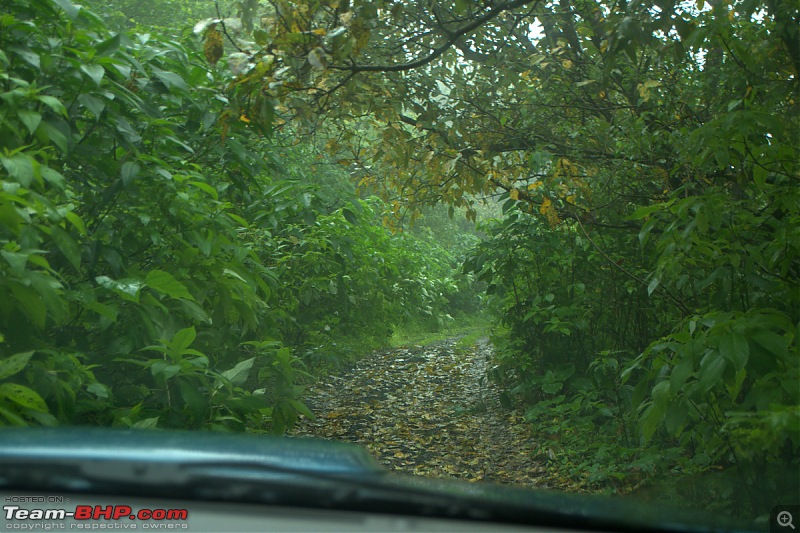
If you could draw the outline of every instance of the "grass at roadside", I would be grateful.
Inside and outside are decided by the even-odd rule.
[[[335,345],[322,349],[307,352],[303,358],[310,374],[300,379],[301,384],[306,386],[314,382],[321,376],[339,372],[377,350],[389,349],[405,346],[426,346],[457,337],[456,349],[460,351],[469,350],[481,338],[488,337],[492,326],[492,321],[489,313],[475,313],[466,315],[459,315],[444,326],[440,326],[438,331],[431,331],[429,327],[421,325],[397,326],[390,337],[364,337],[357,339],[343,339]]]
[[[458,347],[472,346],[478,339],[488,336],[492,323],[489,316],[485,313],[478,313],[469,315],[461,315],[447,325],[441,327],[436,331],[430,331],[420,327],[409,326],[396,328],[387,343],[389,347],[395,347],[413,345],[428,345],[455,337],[460,337]]]

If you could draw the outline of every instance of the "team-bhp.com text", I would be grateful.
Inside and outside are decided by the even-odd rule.
[[[125,518],[132,520],[186,520],[188,516],[188,509],[140,509],[134,513],[132,507],[124,505],[94,506],[82,505],[76,506],[75,511],[67,511],[63,509],[25,509],[12,505],[6,505],[3,507],[6,520],[55,520],[69,518],[77,520],[119,520]]]

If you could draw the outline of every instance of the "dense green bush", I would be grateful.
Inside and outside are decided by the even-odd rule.
[[[275,241],[276,248],[268,252],[280,279],[289,281],[279,289],[280,328],[286,341],[302,350],[312,362],[329,360],[334,362],[385,342],[395,327],[413,323],[430,330],[436,330],[454,309],[452,301],[471,289],[471,279],[459,277],[458,267],[445,249],[432,239],[425,239],[406,232],[393,233],[381,224],[386,208],[379,199],[356,201],[327,213],[315,213],[311,224],[298,219],[297,223],[284,225]]]
[[[520,401],[534,426],[569,437],[577,452],[596,461],[575,463],[578,477],[593,463],[592,480],[611,490],[620,490],[620,478],[644,484],[656,473],[725,475],[728,488],[715,504],[750,515],[763,514],[784,494],[798,494],[798,458],[800,454],[800,358],[797,351],[800,322],[800,189],[798,185],[798,83],[780,29],[785,23],[779,6],[769,4],[770,16],[761,21],[748,15],[758,2],[698,12],[692,26],[669,35],[658,32],[663,19],[651,19],[651,28],[639,35],[641,49],[614,57],[583,41],[596,63],[586,62],[580,78],[550,76],[531,97],[545,109],[561,106],[561,95],[596,82],[604,87],[599,96],[620,106],[553,125],[569,139],[570,155],[551,156],[547,147],[531,154],[530,170],[542,179],[506,195],[505,217],[486,226],[489,238],[473,251],[465,267],[487,283],[502,318],[492,376],[507,387],[506,402]],[[524,201],[526,192],[545,190],[549,196],[538,205]],[[638,465],[635,473],[617,461],[622,457]],[[659,464],[646,458],[660,453],[670,459]],[[709,52],[708,58],[697,59],[700,48]],[[632,18],[618,20],[620,32]],[[558,48],[549,57],[560,62]]]
[[[0,18],[0,163],[0,424],[98,423],[114,425],[285,431],[305,409],[298,381],[308,379],[306,364],[335,355],[334,342],[384,342],[397,321],[446,314],[447,296],[458,290],[446,278],[453,269],[441,263],[434,244],[390,232],[380,225],[381,204],[359,201],[342,172],[329,171],[308,149],[279,146],[280,137],[264,138],[270,122],[244,103],[234,114],[228,104],[250,97],[239,93],[226,71],[210,68],[199,51],[176,41],[138,34],[111,33],[93,13],[65,2],[12,0]]]
[[[260,176],[267,168],[254,148],[265,146],[238,121],[225,119],[222,82],[193,51],[174,41],[159,41],[144,35],[111,34],[91,12],[65,3],[16,1],[9,4],[3,17],[0,50],[3,110],[0,132],[3,147],[0,238],[3,250],[0,319],[3,390],[0,411],[5,423],[55,422],[233,428],[270,426],[279,430],[292,420],[291,410],[275,411],[284,402],[293,402],[295,412],[303,409],[285,366],[297,364],[279,344],[262,342],[280,336],[269,316],[269,304],[277,278],[256,255],[243,216],[255,197],[265,202],[270,193]],[[288,385],[259,393],[242,388],[251,370],[261,385],[282,380]]]

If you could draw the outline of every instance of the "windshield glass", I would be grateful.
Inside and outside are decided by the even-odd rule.
[[[774,0],[502,0],[218,0],[84,1],[4,0],[0,15],[0,426],[74,425],[231,431],[350,441],[363,445],[390,470],[408,474],[624,497],[766,524],[776,506],[800,503],[800,164],[799,4]]]

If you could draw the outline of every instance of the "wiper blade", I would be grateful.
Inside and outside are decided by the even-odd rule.
[[[718,518],[642,505],[635,501],[522,489],[484,484],[440,480],[390,473],[360,447],[344,443],[304,439],[178,431],[114,430],[99,428],[28,428],[20,430],[0,430],[0,487],[38,491],[62,491],[285,505],[433,517],[456,518],[594,530],[639,531],[746,531],[737,524],[721,523]]]
[[[101,464],[111,460],[132,463],[160,465],[180,465],[217,463],[228,465],[242,464],[327,474],[345,473],[354,475],[382,473],[386,470],[362,448],[351,444],[310,439],[289,439],[267,435],[247,435],[211,432],[197,432],[162,430],[140,430],[87,427],[65,427],[61,428],[0,428],[0,465],[4,460],[19,461],[30,459],[41,461],[63,461],[86,464],[93,462]]]

